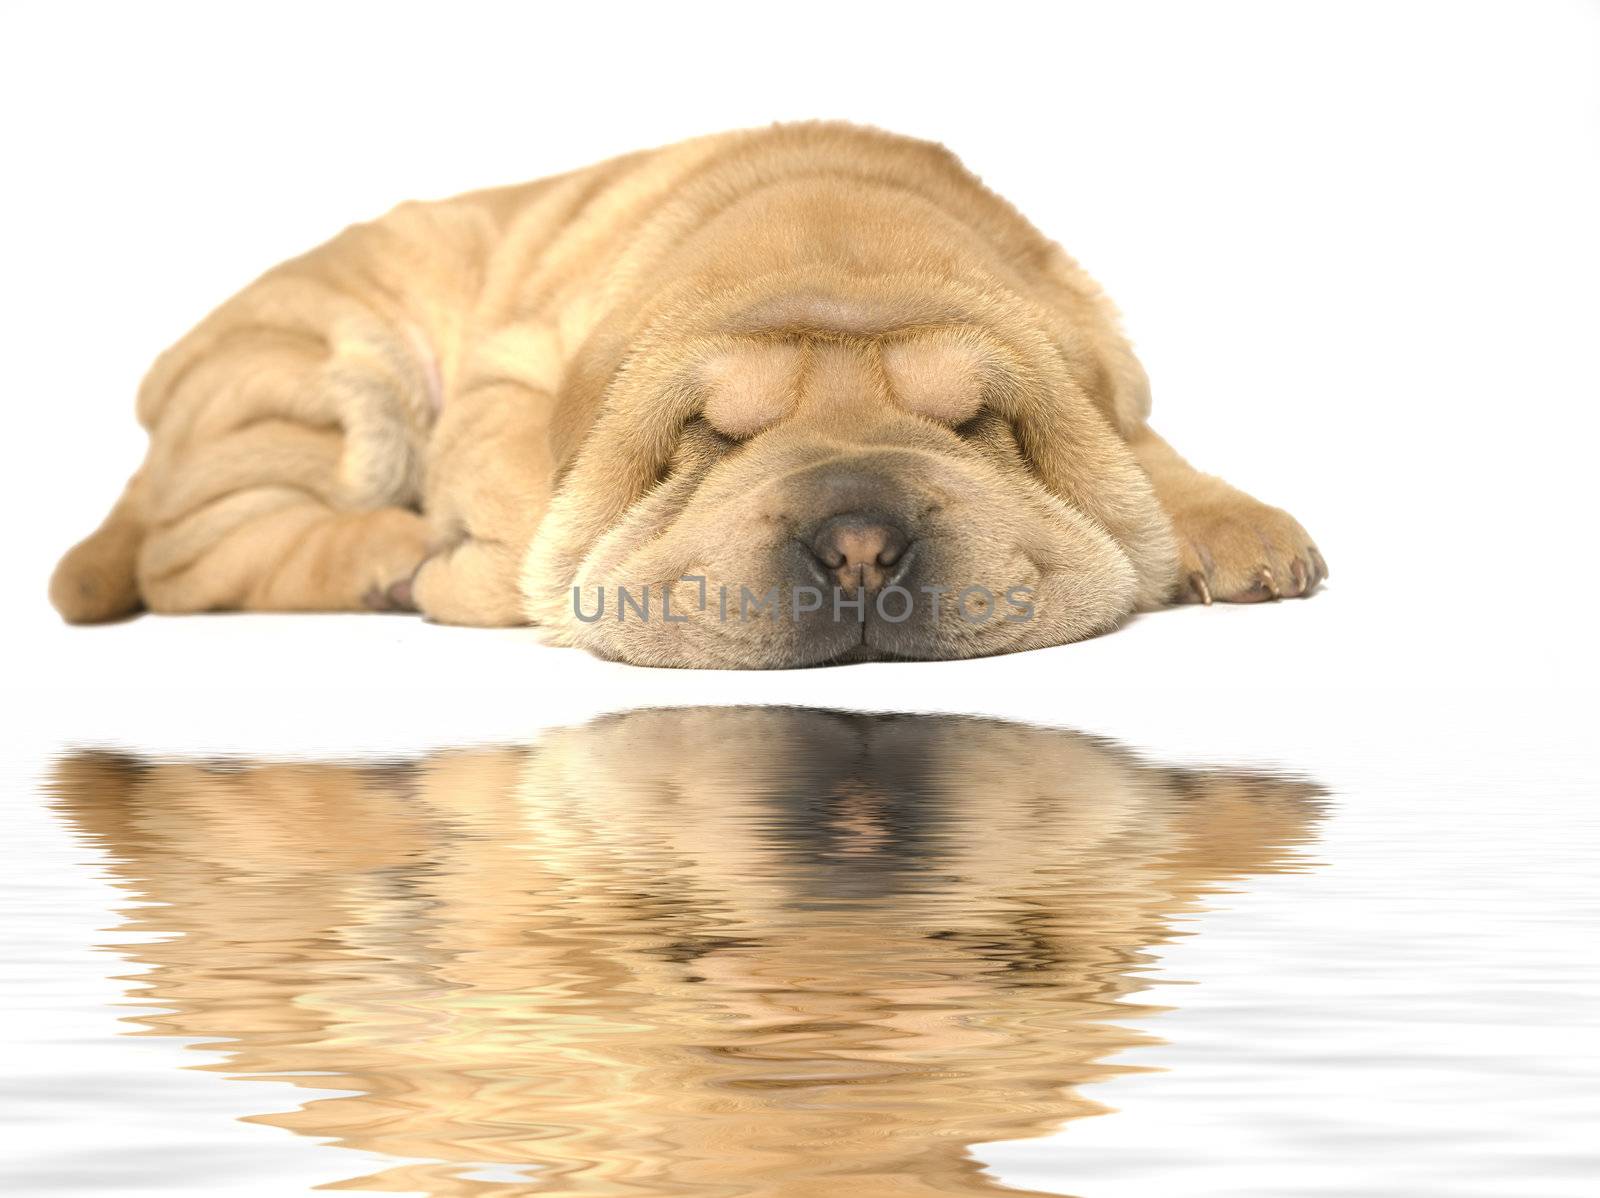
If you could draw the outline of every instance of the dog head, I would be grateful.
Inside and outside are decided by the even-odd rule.
[[[944,659],[986,655],[1063,643],[1107,630],[1133,609],[1158,602],[1172,572],[1171,532],[1145,477],[1105,412],[1106,367],[1088,347],[1065,347],[1024,318],[951,312],[913,322],[875,317],[838,300],[791,298],[754,305],[702,332],[646,335],[596,388],[553,504],[529,555],[524,584],[531,616],[559,641],[644,665],[778,668],[878,658]]]

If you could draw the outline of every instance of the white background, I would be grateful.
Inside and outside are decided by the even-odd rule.
[[[1336,1192],[1474,1192],[1471,1181],[1400,1180],[1341,1140],[1272,1139],[1278,1128],[1362,1110],[1374,1143],[1431,1170],[1424,1131],[1554,1157],[1579,1099],[1550,1080],[1593,1051],[1571,1012],[1594,1007],[1596,965],[1572,957],[1593,843],[1594,475],[1600,339],[1600,7],[1593,4],[856,4],[842,5],[8,5],[0,19],[0,105],[5,124],[0,316],[5,332],[5,573],[0,605],[20,784],[61,744],[118,742],[150,750],[341,753],[526,736],[547,724],[647,702],[787,702],[985,712],[1105,733],[1161,758],[1284,763],[1323,779],[1345,804],[1323,841],[1327,871],[1260,884],[1174,949],[1176,977],[1206,980],[1160,1028],[1174,1073],[1127,1079],[1100,1096],[1124,1113],[1067,1129],[1078,1162],[1142,1160],[1151,1171],[1096,1176],[1093,1194],[1287,1194],[1313,1158]],[[624,151],[723,128],[815,116],[849,118],[943,141],[1083,263],[1116,301],[1155,386],[1155,424],[1189,459],[1299,516],[1331,562],[1333,581],[1311,601],[1156,613],[1093,642],[1004,659],[758,674],[643,671],[537,645],[529,633],[437,628],[403,616],[147,618],[91,630],[61,627],[44,598],[53,561],[102,517],[143,451],[131,406],[139,375],[158,351],[260,270],[400,201],[541,176]],[[106,964],[84,950],[115,897],[70,880],[75,853],[36,809],[18,816],[63,912],[53,953],[86,996],[51,1027],[63,1039],[29,1068],[107,1070]],[[151,1071],[191,1096],[142,1112],[173,1143],[218,1136],[287,1167],[290,1142],[194,1110],[215,1108],[211,1082],[162,1061]],[[1424,979],[1414,1025],[1381,1023],[1391,978],[1451,934],[1457,956]],[[1230,1140],[1226,1090],[1260,1074],[1259,1142]],[[1060,1177],[1055,1140],[995,1150],[1021,1183]],[[1509,1149],[1482,1193],[1584,1192],[1516,1168]],[[1315,1051],[1331,1027],[1307,992],[1373,1021],[1345,1021],[1327,1051],[1363,1065],[1340,1073]],[[1430,1014],[1427,986],[1484,998],[1471,1017]],[[1549,990],[1488,989],[1484,971],[1508,962]],[[116,1041],[117,1059],[164,1050],[148,1041]],[[103,1130],[142,1143],[142,1123]]]

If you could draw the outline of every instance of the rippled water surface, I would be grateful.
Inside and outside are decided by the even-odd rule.
[[[219,761],[75,750],[56,756],[45,779],[36,852],[77,858],[6,889],[23,947],[28,1006],[51,1026],[57,1049],[21,1079],[16,1127],[77,1126],[64,1143],[59,1131],[11,1173],[24,1192],[221,1192],[257,1185],[265,1194],[313,1187],[438,1195],[1571,1192],[1592,1161],[1578,1129],[1592,1119],[1594,958],[1568,978],[1441,941],[1407,939],[1398,955],[1382,919],[1403,925],[1418,894],[1392,893],[1386,914],[1362,929],[1318,921],[1319,904],[1360,883],[1361,844],[1382,843],[1383,821],[1336,832],[1347,799],[1293,771],[1176,768],[1088,735],[973,717],[860,715],[795,708],[699,708],[628,713],[549,732],[516,747],[462,749],[384,761]],[[1513,846],[1471,842],[1477,859],[1428,860],[1426,840],[1409,873],[1425,896],[1432,871],[1484,869],[1480,886],[1460,886],[1462,920],[1504,918],[1503,871],[1528,871]],[[1464,1084],[1529,1090],[1523,1107],[1546,1131],[1501,1127],[1498,1143],[1447,1114]],[[1297,1158],[1293,1074],[1313,1091],[1324,1090],[1316,1173]],[[1593,904],[1573,909],[1564,881],[1571,857],[1554,857],[1550,918],[1592,933]],[[1271,984],[1238,998],[1236,1010],[1202,998],[1249,954],[1247,972]],[[1501,1059],[1483,1045],[1440,1050],[1451,1026],[1507,1024]],[[1208,1154],[1230,1151],[1259,1168],[1212,1190],[1201,1167]],[[1436,1092],[1439,1118],[1371,1115],[1395,1099],[1398,1070],[1421,1110]],[[1160,1101],[1184,1103],[1169,1137],[1118,1144],[1118,1119],[1133,1135],[1160,1125]],[[1086,1121],[1147,1093],[1156,1099],[1156,1125],[1131,1113]],[[1565,1043],[1530,1061],[1529,1015]],[[123,922],[96,931],[94,876]],[[1218,978],[1184,976],[1186,939]],[[1196,1161],[1191,1191],[1153,1182]],[[1360,1184],[1338,1175],[1341,1158],[1364,1163]],[[72,1011],[129,1004],[95,1023]],[[1439,985],[1478,975],[1482,990]]]

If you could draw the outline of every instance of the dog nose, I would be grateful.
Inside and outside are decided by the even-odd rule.
[[[819,564],[834,577],[839,587],[847,591],[859,589],[877,590],[889,584],[898,572],[893,569],[905,556],[910,540],[900,527],[882,517],[848,512],[825,521],[810,538],[809,548]]]

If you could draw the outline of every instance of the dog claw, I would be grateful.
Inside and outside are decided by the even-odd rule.
[[[1205,577],[1201,573],[1191,573],[1188,580],[1191,589],[1202,604],[1208,606],[1212,605],[1213,599]]]
[[[1309,591],[1309,573],[1305,563],[1296,557],[1291,566],[1291,571],[1294,584],[1294,594],[1303,595]]]
[[[1321,582],[1329,577],[1329,571],[1325,560],[1315,547],[1311,547],[1308,551],[1317,575],[1316,581]]]
[[[1282,592],[1269,567],[1263,567],[1259,570],[1256,586],[1259,588],[1264,587],[1271,595],[1273,599],[1282,599]]]

